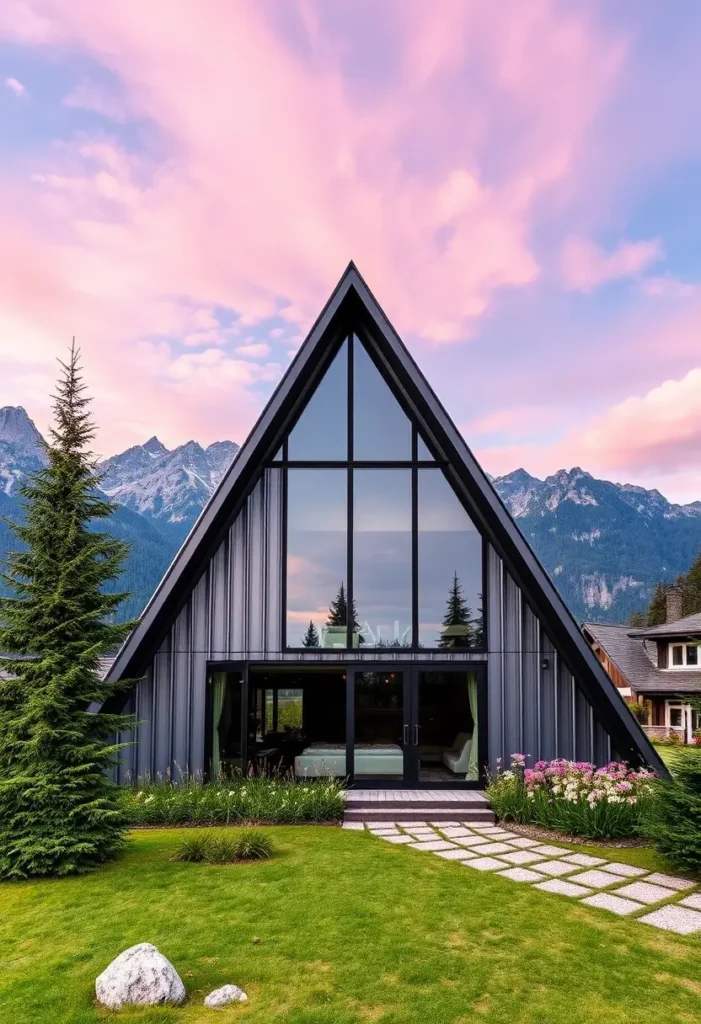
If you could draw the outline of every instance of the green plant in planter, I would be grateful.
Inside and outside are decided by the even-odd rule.
[[[672,780],[658,780],[654,785],[653,797],[643,822],[643,832],[652,842],[656,850],[673,864],[684,870],[695,872],[701,871],[701,749],[691,747],[671,755]]]
[[[643,701],[633,701],[626,703],[629,709],[640,725],[648,725],[650,721],[650,714],[652,705],[650,701],[641,700]]]

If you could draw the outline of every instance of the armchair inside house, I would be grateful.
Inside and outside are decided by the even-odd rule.
[[[472,733],[458,733],[453,742],[451,749],[443,750],[442,755],[443,764],[454,774],[460,774],[467,773],[469,766],[470,755],[472,746]]]

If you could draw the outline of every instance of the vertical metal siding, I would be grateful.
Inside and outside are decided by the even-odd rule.
[[[135,706],[140,723],[138,742],[128,762],[138,774],[181,770],[203,771],[207,662],[287,657],[281,646],[283,549],[282,470],[271,467],[261,476],[159,648],[147,677],[137,687]],[[507,764],[512,753],[524,752],[534,760],[566,757],[605,763],[611,758],[611,741],[545,629],[495,550],[487,545],[488,741],[492,769],[499,757]],[[411,656],[396,655],[396,660],[411,660]],[[349,655],[338,654],[338,660],[346,660]]]

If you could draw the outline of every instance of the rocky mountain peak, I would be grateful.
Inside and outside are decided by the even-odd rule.
[[[154,434],[142,447],[144,451],[145,451],[154,458],[156,458],[166,453],[168,450],[162,442]]]
[[[41,436],[34,423],[28,415],[25,409],[21,406],[15,407],[8,406],[0,408],[0,443],[14,446],[28,454],[37,453],[41,448]]]

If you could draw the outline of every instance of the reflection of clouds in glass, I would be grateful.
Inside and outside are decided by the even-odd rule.
[[[481,627],[482,586],[482,538],[441,471],[421,470],[419,474],[419,641],[422,646],[433,647],[438,645],[455,572],[457,574],[463,597],[470,610],[470,616]]]
[[[288,457],[293,460],[345,460],[347,455],[347,344],[345,341],[303,411],[288,439]]]
[[[368,643],[399,641],[410,644],[412,638],[406,633],[411,624],[411,475],[409,470],[356,470],[354,476],[354,592],[359,622]]]
[[[360,460],[411,460],[411,427],[410,422],[362,344],[358,339],[354,337],[354,361],[353,376],[354,398],[354,458]]]
[[[329,606],[347,575],[347,532],[346,471],[337,469],[319,470],[289,469],[288,475],[287,588],[287,646],[298,647],[311,619],[319,631],[327,618]]]

